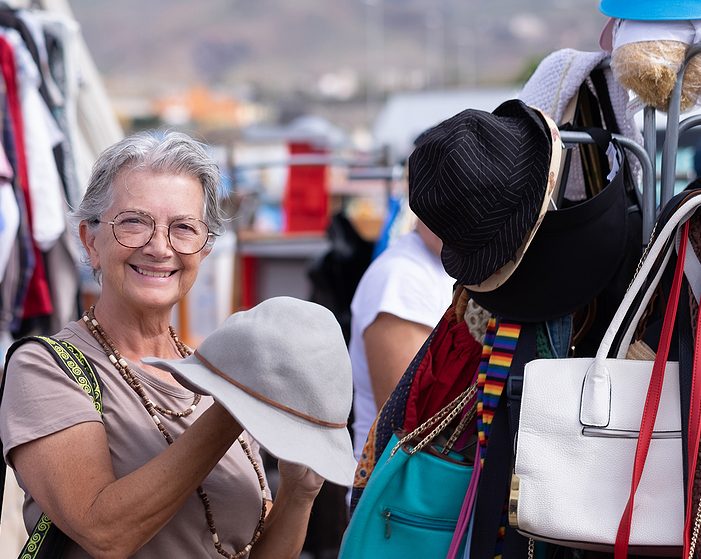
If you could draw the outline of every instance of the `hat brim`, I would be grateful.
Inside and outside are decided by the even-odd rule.
[[[630,251],[639,237],[641,215],[625,212],[631,201],[627,195],[623,166],[615,177],[596,195],[575,205],[548,212],[525,257],[510,279],[501,287],[490,292],[469,292],[477,305],[499,316],[522,322],[541,322],[568,315],[584,307],[611,284],[612,279],[623,270],[630,270],[637,260],[631,261]]]
[[[195,392],[213,396],[266,451],[277,458],[306,466],[327,480],[342,486],[352,486],[356,467],[349,431],[345,428],[334,428],[315,425],[253,397],[224,379],[210,372],[193,354],[182,360],[164,360],[156,358],[146,358],[142,361],[169,371],[185,387]]]
[[[560,136],[558,127],[552,119],[539,109],[534,108],[543,118],[549,130],[551,138],[551,153],[546,190],[537,220],[524,241],[512,259],[479,284],[465,286],[469,291],[484,292],[493,291],[505,283],[518,267],[542,222],[556,192],[562,159],[563,146]]]

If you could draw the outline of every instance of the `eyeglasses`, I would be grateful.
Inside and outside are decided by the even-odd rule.
[[[157,227],[167,227],[164,225],[157,225],[153,217],[145,212],[133,211],[124,211],[117,214],[112,221],[95,221],[111,225],[114,237],[119,244],[128,248],[140,248],[145,246],[151,241]],[[203,221],[193,218],[181,218],[173,221],[167,226],[169,244],[175,252],[184,255],[199,253],[215,235],[209,231],[208,226]]]

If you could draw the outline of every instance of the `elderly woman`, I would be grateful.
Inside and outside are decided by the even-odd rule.
[[[191,353],[169,325],[173,306],[189,291],[223,221],[216,193],[219,171],[201,145],[182,133],[163,134],[141,133],[125,139],[105,151],[96,162],[84,199],[77,211],[80,236],[95,274],[101,279],[101,295],[82,320],[68,324],[54,337],[71,342],[90,360],[102,384],[103,414],[97,412],[90,397],[58,367],[44,347],[37,343],[25,343],[14,352],[7,367],[5,391],[0,409],[0,433],[6,462],[14,469],[26,494],[25,523],[31,531],[42,511],[70,538],[64,558],[89,557],[237,557],[285,558],[298,556],[304,540],[310,509],[323,480],[303,466],[280,462],[281,479],[274,506],[270,503],[257,447],[225,409],[211,399],[184,389],[169,373],[141,362],[148,355],[174,360]]]

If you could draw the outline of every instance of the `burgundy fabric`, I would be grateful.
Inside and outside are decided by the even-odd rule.
[[[0,68],[5,82],[8,108],[15,135],[16,154],[18,169],[15,170],[24,196],[27,213],[29,230],[32,231],[32,211],[29,190],[29,183],[27,167],[23,124],[13,51],[11,46],[4,37],[0,37]],[[43,255],[32,238],[32,245],[35,258],[35,269],[29,284],[24,305],[24,318],[51,315],[53,310],[49,287],[45,271]]]
[[[437,326],[433,339],[417,370],[408,395],[405,412],[404,430],[409,432],[434,415],[463,392],[474,379],[481,358],[482,346],[471,335],[464,320],[458,320],[455,315],[454,305],[450,306]]]

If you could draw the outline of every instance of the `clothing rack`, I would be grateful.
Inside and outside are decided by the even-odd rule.
[[[645,148],[632,139],[619,134],[612,134],[612,137],[616,139],[623,147],[631,152],[637,157],[641,164],[642,170],[642,200],[643,222],[643,245],[649,239],[656,215],[655,194],[655,179],[653,162]],[[560,131],[562,141],[566,144],[591,144],[595,143],[594,139],[586,132],[572,131]]]
[[[613,135],[623,147],[634,154],[640,162],[642,171],[642,191],[643,245],[648,244],[658,212],[673,196],[676,179],[677,152],[679,143],[679,135],[701,124],[701,115],[693,115],[680,120],[681,95],[684,73],[691,59],[701,53],[701,43],[691,45],[678,72],[676,81],[671,94],[668,108],[665,135],[661,158],[661,176],[659,188],[659,201],[657,196],[656,163],[657,142],[656,131],[656,109],[651,106],[645,106],[643,116],[643,146],[629,138],[618,134]],[[585,132],[561,131],[562,141],[567,143],[593,144],[594,140]],[[598,67],[610,68],[610,59],[606,58]]]

